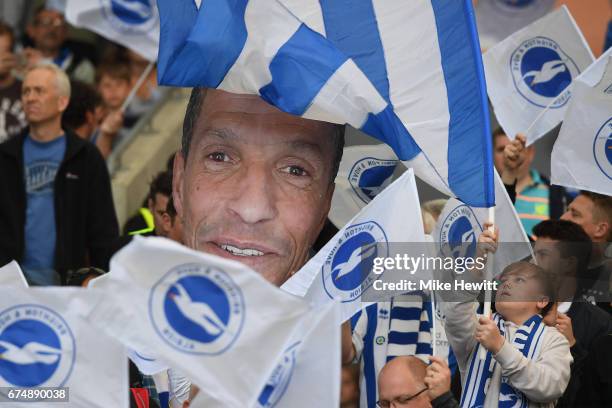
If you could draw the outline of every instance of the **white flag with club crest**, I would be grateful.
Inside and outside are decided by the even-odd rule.
[[[110,300],[102,292],[80,288],[20,288],[16,286],[0,288],[0,387],[32,388],[37,387],[52,387],[57,389],[42,395],[53,398],[35,404],[42,406],[67,407],[129,407],[127,358],[124,347],[114,339],[106,335],[91,323],[90,318],[93,311]],[[0,402],[10,401],[9,396],[0,394]],[[62,400],[62,392],[66,392],[64,402],[49,402],[53,399]]]
[[[607,195],[612,195],[612,48],[605,52],[588,70],[575,81],[573,89],[573,97],[570,103],[561,129],[552,151],[551,164],[551,180],[553,184],[591,191]]]
[[[243,264],[192,250],[165,238],[137,238],[112,258],[110,272],[107,279],[96,286],[113,295],[115,300],[99,308],[95,321],[132,350],[144,350],[170,367],[176,368],[200,387],[201,399],[209,406],[249,407],[253,405],[281,355],[288,345],[309,309],[305,301],[280,290]]]
[[[322,304],[335,300],[341,301],[342,306],[341,321],[347,320],[364,306],[362,293],[374,294],[371,290],[373,282],[383,276],[373,273],[375,258],[386,258],[395,257],[398,246],[393,244],[406,244],[401,249],[412,248],[415,252],[423,250],[425,239],[418,196],[413,171],[409,169],[365,207],[320,250],[310,261],[281,287],[289,292],[298,295],[315,304]],[[422,252],[407,255],[421,256]]]
[[[487,81],[487,90],[497,118],[508,137],[514,138],[517,133],[526,133],[529,145],[561,123],[571,95],[570,83],[593,62],[594,57],[578,27],[566,7],[563,6],[515,33],[487,51],[483,56],[483,60]]]

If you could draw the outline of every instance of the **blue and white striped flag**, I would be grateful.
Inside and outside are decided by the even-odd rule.
[[[483,71],[471,0],[417,0],[404,2],[384,0],[207,0],[198,5],[192,0],[158,0],[160,19],[159,80],[161,85],[213,87],[236,93],[255,94],[284,111],[307,118],[342,124],[347,123],[386,143],[427,182],[473,206],[489,207],[494,204],[489,118]]]

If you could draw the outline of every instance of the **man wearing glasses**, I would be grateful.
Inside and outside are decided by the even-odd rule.
[[[24,50],[25,62],[27,66],[32,66],[43,61],[52,62],[66,72],[70,78],[82,81],[90,84],[94,82],[95,74],[95,68],[89,60],[74,53],[66,44],[66,40],[68,28],[63,15],[57,11],[52,9],[40,8],[35,14],[33,19],[26,28],[27,33],[34,43],[34,48],[27,48]]]
[[[431,363],[428,367],[421,359],[413,356],[400,356],[391,360],[384,366],[379,375],[378,382],[379,400],[376,407],[383,408],[455,408],[460,407],[450,391],[450,383],[451,375],[448,366],[444,360],[434,356],[428,357]]]

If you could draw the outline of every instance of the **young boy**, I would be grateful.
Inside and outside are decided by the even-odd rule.
[[[106,114],[100,126],[100,134],[96,143],[105,158],[111,153],[113,147],[124,137],[126,132],[125,128],[124,113],[121,108],[130,91],[130,71],[127,65],[119,62],[115,63],[105,62],[97,69],[97,89],[101,96]]]
[[[554,328],[548,327],[542,322],[542,318],[552,306],[556,290],[555,285],[542,268],[527,262],[518,262],[508,266],[500,276],[501,282],[497,290],[495,306],[497,313],[490,317],[476,315],[478,292],[472,292],[474,300],[446,304],[446,333],[459,365],[463,387],[461,407],[553,407],[555,402],[563,393],[569,381],[572,359],[567,339]],[[495,247],[496,234],[486,230],[478,239],[481,246]],[[486,359],[481,360],[479,355],[482,348],[486,350]]]

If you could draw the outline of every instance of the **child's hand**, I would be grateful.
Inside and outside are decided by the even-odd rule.
[[[576,340],[573,333],[572,324],[571,318],[565,314],[561,313],[558,313],[556,324],[555,326],[560,333],[568,340],[570,347],[575,346]]]
[[[501,334],[497,326],[491,317],[487,317],[481,316],[479,319],[475,335],[476,340],[488,350],[494,354],[497,354],[501,349],[505,340]]]

